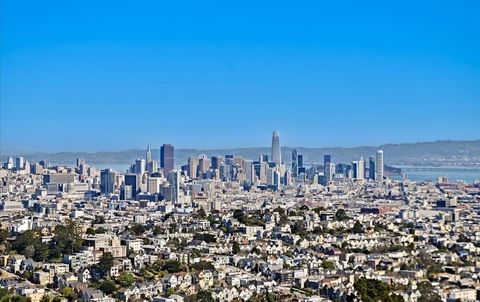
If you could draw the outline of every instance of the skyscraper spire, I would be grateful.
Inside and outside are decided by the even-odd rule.
[[[272,137],[272,147],[271,152],[272,158],[272,162],[275,162],[278,167],[281,163],[281,155],[280,138],[279,133],[278,131],[274,131]]]
[[[148,143],[147,147],[146,156],[146,162],[147,164],[151,162],[152,160],[152,154],[150,149],[150,145]]]

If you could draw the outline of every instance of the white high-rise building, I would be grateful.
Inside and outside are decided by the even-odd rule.
[[[362,157],[359,161],[354,161],[352,164],[353,174],[353,178],[358,179],[364,179],[365,177],[365,162]]]
[[[276,188],[276,190],[280,190],[281,186],[281,175],[279,171],[275,171],[273,175],[273,184]]]
[[[384,176],[384,161],[383,150],[378,150],[376,153],[376,162],[375,166],[376,174],[376,180],[379,181],[383,180]]]
[[[150,177],[148,178],[147,187],[147,191],[150,193],[156,194],[160,192],[160,186],[162,179],[159,177]]]
[[[143,175],[145,172],[145,167],[146,167],[145,163],[145,159],[137,159],[135,162],[134,169],[134,173],[141,175]]]
[[[281,163],[281,153],[280,138],[279,133],[278,131],[274,131],[272,136],[272,140],[271,157],[272,155],[271,161],[276,163],[276,164],[278,167]]]

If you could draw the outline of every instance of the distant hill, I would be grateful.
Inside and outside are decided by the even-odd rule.
[[[334,162],[349,162],[363,157],[374,156],[377,149],[384,149],[385,163],[391,165],[449,165],[480,166],[480,140],[473,141],[441,141],[403,144],[389,144],[378,146],[365,146],[349,148],[334,147],[328,148],[297,148],[299,153],[304,155],[304,163],[309,164],[319,164],[323,162],[323,155],[330,154]],[[60,164],[73,164],[76,158],[82,158],[91,164],[127,164],[132,162],[137,158],[145,158],[145,150],[133,150],[106,152],[95,152],[91,153],[83,152],[37,153],[11,154],[4,155],[0,158],[3,162],[10,156],[22,156],[31,162],[36,162],[42,160]],[[201,154],[206,154],[206,156],[232,154],[255,160],[262,154],[270,154],[270,148],[264,147],[252,147],[250,148],[216,149],[207,150],[197,149],[175,149],[175,156],[176,165],[184,164],[189,156],[197,156]],[[288,164],[291,160],[291,147],[282,147],[282,160]],[[159,150],[155,148],[152,152],[155,159],[159,159]]]

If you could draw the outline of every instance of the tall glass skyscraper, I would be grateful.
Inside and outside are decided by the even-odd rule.
[[[279,133],[278,131],[274,131],[272,137],[272,148],[271,153],[272,159],[271,157],[272,162],[275,162],[278,167],[281,163],[281,155],[280,138]]]
[[[383,180],[384,176],[384,161],[383,150],[378,150],[376,153],[376,163],[375,167],[376,171],[376,180],[379,181]]]
[[[116,174],[113,170],[109,169],[104,169],[106,170],[101,170],[100,177],[101,180],[100,185],[100,189],[103,194],[107,195],[113,193],[115,189],[116,175]]]
[[[174,169],[174,148],[172,145],[168,144],[164,144],[161,146],[160,155],[160,165],[163,170],[164,175],[166,175],[171,171]]]
[[[371,155],[369,158],[369,179],[374,180],[376,179],[375,174],[376,173],[375,162],[374,158]]]
[[[293,177],[297,177],[298,175],[298,154],[297,149],[292,149],[292,175]]]
[[[324,183],[322,184],[327,185],[331,180],[332,182],[333,175],[335,172],[332,173],[331,162],[331,155],[324,155]],[[335,168],[334,166],[333,171]]]

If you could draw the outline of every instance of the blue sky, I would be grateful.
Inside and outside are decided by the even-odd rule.
[[[213,148],[270,145],[272,130],[279,129],[283,145],[313,147],[371,145],[444,139],[480,139],[480,1],[148,1],[35,1],[3,0],[1,8],[1,92],[0,149],[30,151],[84,151],[119,150],[171,143],[179,147]]]

